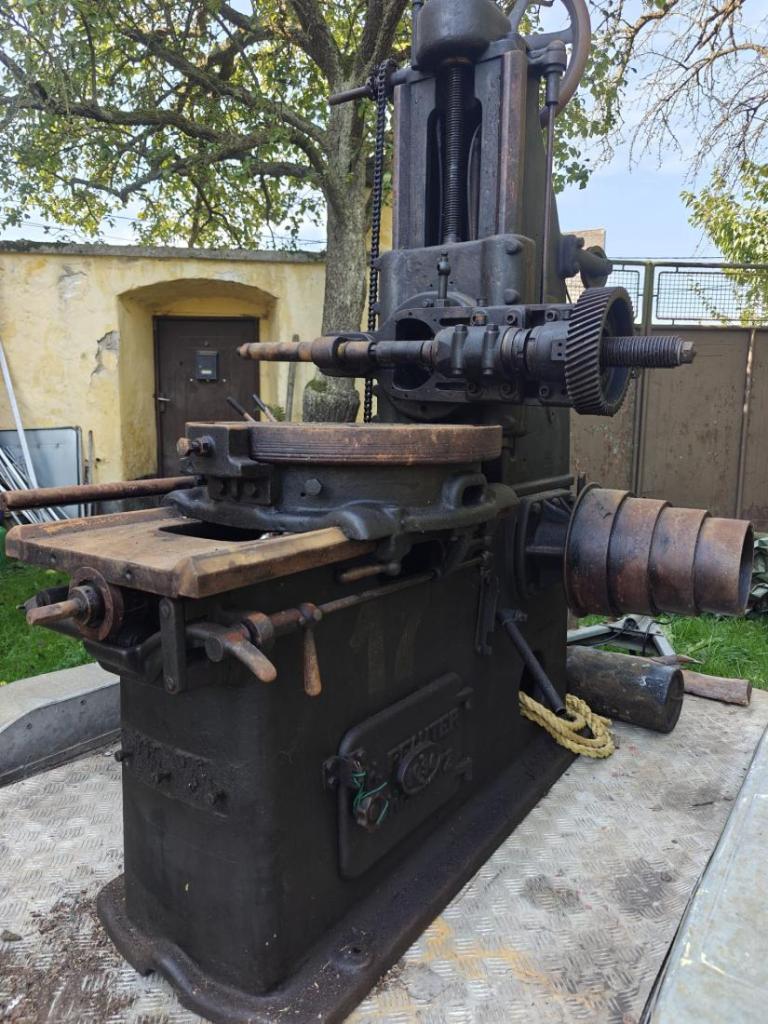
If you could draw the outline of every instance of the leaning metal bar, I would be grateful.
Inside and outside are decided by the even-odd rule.
[[[176,490],[191,488],[197,485],[197,477],[183,476],[141,480],[42,488],[24,489],[0,492],[0,514],[26,509],[91,502],[115,500],[166,494]]]
[[[641,494],[642,472],[642,461],[644,457],[644,439],[646,418],[647,386],[647,370],[640,370],[637,377],[633,415],[632,480],[632,489],[637,494]],[[643,299],[641,317],[641,332],[648,335],[652,329],[653,315],[653,299],[655,275],[655,265],[650,261],[645,261],[641,264],[644,268],[643,287]]]
[[[3,376],[10,406],[23,455],[28,477],[32,486],[36,488],[38,484],[26,438],[6,356],[3,344],[0,339],[0,370]]]
[[[565,712],[565,706],[559,694],[553,685],[542,665],[526,641],[515,620],[515,612],[511,610],[502,610],[497,613],[497,618],[508,634],[518,651],[525,665],[535,680],[552,711],[561,717]]]
[[[757,328],[751,327],[745,371],[744,397],[740,430],[738,468],[735,503],[734,515],[738,517],[742,516],[742,509],[746,472],[747,452],[749,436],[749,427],[752,399],[755,349]]]

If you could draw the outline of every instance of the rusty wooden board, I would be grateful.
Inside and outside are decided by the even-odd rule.
[[[250,456],[257,461],[280,463],[428,465],[474,463],[498,458],[501,453],[502,426],[467,426],[447,424],[442,425],[299,423],[256,423],[235,422],[226,424],[229,430],[250,432]],[[203,422],[189,422],[186,430],[197,436],[204,434],[207,424]]]
[[[6,547],[9,556],[34,564],[45,565],[70,574],[84,565],[98,570],[109,583],[170,597],[202,598],[266,580],[350,559],[373,550],[373,543],[349,541],[337,527],[256,539],[248,533],[243,540],[232,540],[230,530],[223,537],[216,528],[182,516],[169,507],[79,520],[14,527],[7,536]]]

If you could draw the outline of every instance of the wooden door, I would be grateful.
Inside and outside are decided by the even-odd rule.
[[[251,395],[259,390],[258,363],[242,359],[237,353],[238,346],[259,340],[259,321],[254,318],[213,318],[157,317],[155,323],[156,389],[158,452],[158,470],[161,475],[176,475],[178,471],[177,441],[184,433],[186,423],[192,420],[233,420],[239,417],[226,401],[228,395],[235,398],[252,413],[254,405]]]

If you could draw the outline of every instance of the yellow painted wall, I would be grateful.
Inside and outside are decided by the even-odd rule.
[[[325,268],[319,260],[259,259],[258,254],[215,258],[168,250],[131,250],[84,246],[59,249],[29,247],[28,251],[0,250],[0,328],[25,428],[80,426],[85,447],[89,431],[93,431],[96,460],[95,481],[107,481],[140,476],[156,472],[155,386],[153,316],[258,316],[261,341],[290,340],[294,333],[307,340],[320,333]],[[261,395],[270,404],[285,405],[287,364],[262,364]],[[302,388],[312,374],[311,367],[298,367],[293,415],[299,416]],[[13,426],[5,389],[0,385],[0,429]]]

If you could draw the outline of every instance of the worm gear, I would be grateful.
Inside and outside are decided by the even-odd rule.
[[[606,367],[603,363],[603,340],[608,337],[627,337],[634,334],[634,314],[630,298],[624,288],[589,288],[582,293],[571,313],[565,348],[565,383],[574,409],[577,413],[604,416],[613,416],[623,404],[632,371],[627,367]]]

